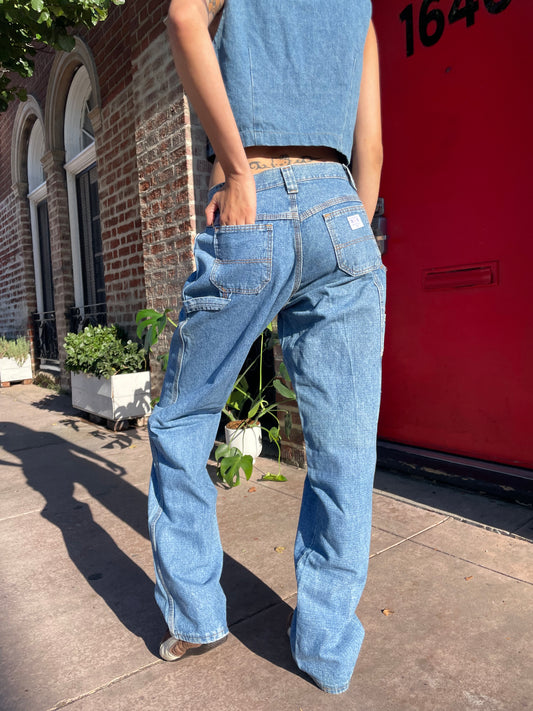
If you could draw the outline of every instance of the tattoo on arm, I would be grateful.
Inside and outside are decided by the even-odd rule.
[[[216,16],[221,10],[224,4],[224,0],[204,0],[208,13],[208,20],[210,24]]]

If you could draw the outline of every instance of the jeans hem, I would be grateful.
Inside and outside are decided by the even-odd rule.
[[[331,694],[339,694],[343,693],[347,691],[349,687],[349,682],[345,684],[332,686],[325,684],[320,683],[318,680],[312,677],[314,682],[320,689],[326,693]]]
[[[225,637],[229,634],[229,630],[226,628],[220,628],[211,633],[199,635],[181,633],[173,631],[172,634],[175,638],[186,642],[204,644],[215,642]]]

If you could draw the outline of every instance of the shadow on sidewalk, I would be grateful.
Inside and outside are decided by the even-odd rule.
[[[95,520],[89,502],[81,500],[86,498],[86,492],[115,516],[143,536],[147,537],[146,515],[146,496],[123,478],[127,471],[116,463],[49,432],[44,443],[43,434],[14,423],[2,423],[0,427],[0,446],[19,459],[29,486],[42,495],[46,502],[40,515],[60,530],[69,556],[87,582],[131,632],[146,641],[148,634],[159,624],[159,615],[153,597],[153,583],[146,573],[129,556],[124,553],[107,530]]]
[[[164,623],[154,600],[152,581],[141,567],[119,547],[108,531],[94,519],[89,502],[78,500],[87,496],[77,487],[82,486],[92,498],[146,539],[148,535],[146,519],[147,496],[124,479],[126,469],[94,452],[47,432],[43,443],[43,434],[18,424],[2,422],[0,426],[0,447],[19,459],[29,486],[42,495],[46,503],[40,514],[60,530],[69,556],[85,580],[105,602],[124,626],[144,641],[149,651],[157,655],[158,644],[164,630]],[[228,602],[228,623],[234,636],[255,653],[276,665],[299,673],[291,658],[286,632],[286,621],[290,607],[258,577],[230,556],[225,555],[222,583]],[[0,465],[13,463],[0,461]]]

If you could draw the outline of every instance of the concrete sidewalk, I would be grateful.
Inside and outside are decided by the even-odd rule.
[[[324,694],[299,673],[291,659],[285,627],[289,610],[297,601],[291,551],[305,472],[284,466],[287,483],[260,482],[261,475],[276,465],[260,458],[251,480],[230,491],[219,487],[219,523],[226,556],[223,583],[227,596],[231,633],[229,642],[207,655],[169,665],[155,656],[164,625],[153,600],[153,572],[145,516],[150,457],[146,429],[113,433],[81,418],[70,406],[70,399],[33,386],[20,385],[0,390],[0,509],[1,635],[0,708],[4,711],[50,711],[66,707],[75,711],[156,710],[307,711],[502,710],[533,709],[533,691],[531,638],[533,615],[532,509],[383,472],[377,472],[369,579],[358,610],[367,634],[349,692],[338,697]]]

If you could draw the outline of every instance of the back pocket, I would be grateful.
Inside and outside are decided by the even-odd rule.
[[[271,279],[272,265],[273,233],[273,224],[236,225],[215,227],[214,238],[215,259],[210,276],[211,283],[224,293],[258,294]]]
[[[327,213],[323,215],[336,255],[338,265],[341,270],[353,276],[358,276],[382,267],[381,255],[364,209],[361,205],[352,205]]]

